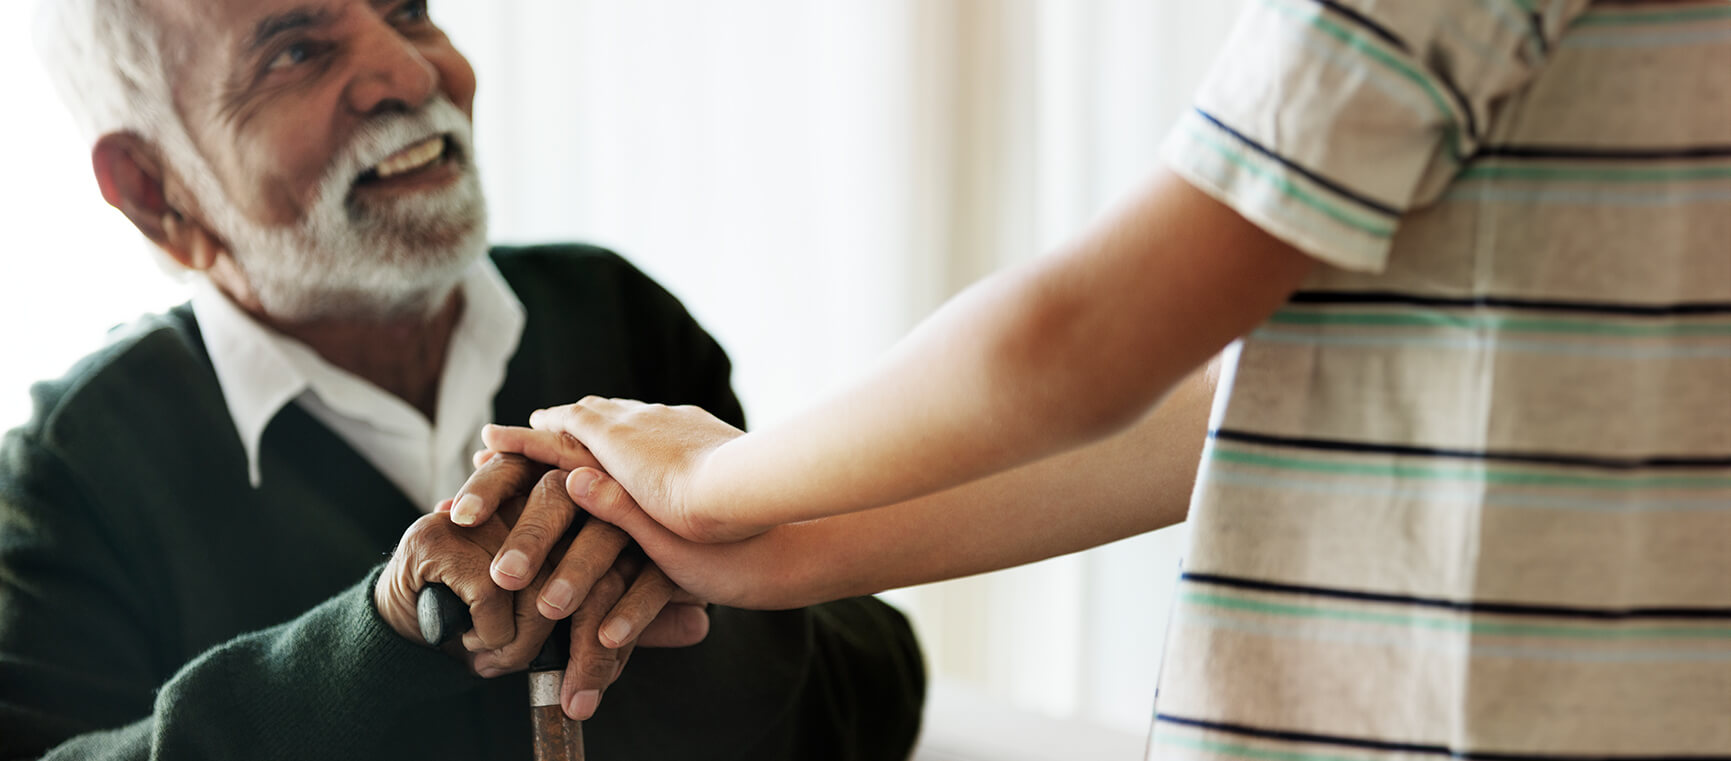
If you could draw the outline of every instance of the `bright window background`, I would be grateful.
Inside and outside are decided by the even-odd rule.
[[[434,13],[478,70],[477,132],[495,239],[504,242],[584,240],[614,247],[663,282],[715,333],[736,361],[736,384],[756,425],[774,422],[858,374],[943,299],[989,271],[1052,249],[1153,170],[1160,139],[1199,81],[1239,4],[1130,0],[434,0]],[[888,594],[916,619],[935,677],[969,685],[1022,708],[1133,734],[1145,733],[1180,537],[1168,530],[1018,570]],[[56,375],[101,343],[108,327],[184,300],[183,288],[157,270],[130,224],[101,202],[88,169],[87,148],[63,114],[33,56],[28,2],[0,3],[0,66],[12,84],[5,129],[12,153],[10,181],[0,185],[0,214],[10,238],[0,281],[0,428],[27,417],[29,382]]]

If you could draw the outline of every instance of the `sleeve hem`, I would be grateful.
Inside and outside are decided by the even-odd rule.
[[[1168,168],[1196,188],[1229,207],[1251,223],[1323,263],[1348,270],[1376,274],[1385,269],[1395,227],[1392,221],[1387,230],[1368,231],[1351,229],[1293,202],[1295,178],[1289,178],[1280,166],[1250,164],[1250,158],[1234,153],[1231,145],[1217,145],[1192,136],[1191,131],[1205,128],[1188,115],[1168,138],[1161,152]]]

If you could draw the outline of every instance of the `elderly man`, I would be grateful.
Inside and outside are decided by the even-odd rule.
[[[726,356],[669,295],[613,254],[574,245],[488,252],[468,126],[475,75],[418,2],[371,0],[53,0],[44,17],[45,50],[75,111],[96,136],[92,161],[103,196],[176,264],[201,274],[191,304],[138,322],[59,380],[36,387],[37,414],[0,449],[0,756],[214,758],[528,758],[529,727],[521,665],[554,618],[597,607],[573,637],[581,686],[563,695],[567,712],[587,717],[591,755],[605,759],[885,759],[905,757],[916,731],[924,680],[912,632],[896,612],[866,597],[803,610],[750,612],[690,605],[628,553],[597,583],[622,541],[578,539],[561,570],[528,580],[499,546],[503,528],[457,529],[431,506],[455,494],[457,511],[499,496],[500,484],[464,483],[481,423],[524,420],[534,408],[592,392],[695,404],[738,418]],[[417,588],[443,581],[476,607],[462,660],[419,643],[408,607]],[[639,651],[621,677],[623,649],[637,639],[695,646]],[[623,596],[630,605],[600,628],[600,613]],[[608,360],[569,362],[571,345]]]

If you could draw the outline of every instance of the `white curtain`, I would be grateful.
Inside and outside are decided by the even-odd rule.
[[[1205,71],[1240,3],[1134,0],[435,0],[432,11],[478,70],[477,132],[495,239],[508,242],[583,240],[612,246],[667,285],[717,336],[735,359],[735,381],[754,424],[772,423],[856,376],[943,299],[990,271],[1050,250],[1153,171],[1160,139]],[[970,684],[1024,708],[1137,733],[1145,732],[1180,538],[1163,532],[1022,569],[890,594],[917,621],[935,677]],[[30,180],[0,185],[8,230],[25,232],[0,277],[0,425],[23,419],[27,381],[55,373],[97,342],[102,328],[181,298],[177,289],[155,273],[124,221],[100,205],[85,156],[28,56],[28,3],[7,3],[0,11],[0,65],[28,74],[8,129]]]

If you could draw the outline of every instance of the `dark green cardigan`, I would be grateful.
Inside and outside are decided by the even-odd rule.
[[[262,486],[251,487],[244,455],[190,310],[184,306],[130,326],[59,380],[36,385],[34,419],[6,436],[0,455],[0,757],[310,759],[529,759],[526,683],[522,673],[483,681],[446,656],[397,637],[371,608],[371,581],[400,534],[420,513],[398,490],[336,436],[291,404],[266,429],[261,452]],[[711,634],[696,648],[638,651],[585,730],[593,761],[636,759],[893,759],[906,757],[917,730],[925,680],[917,645],[903,617],[874,599],[862,598],[793,611],[755,612],[713,607]],[[727,357],[672,296],[617,256],[597,249],[563,246],[494,251],[494,260],[529,312],[523,340],[495,403],[496,420],[521,423],[533,409],[594,394],[700,405],[739,424]]]

